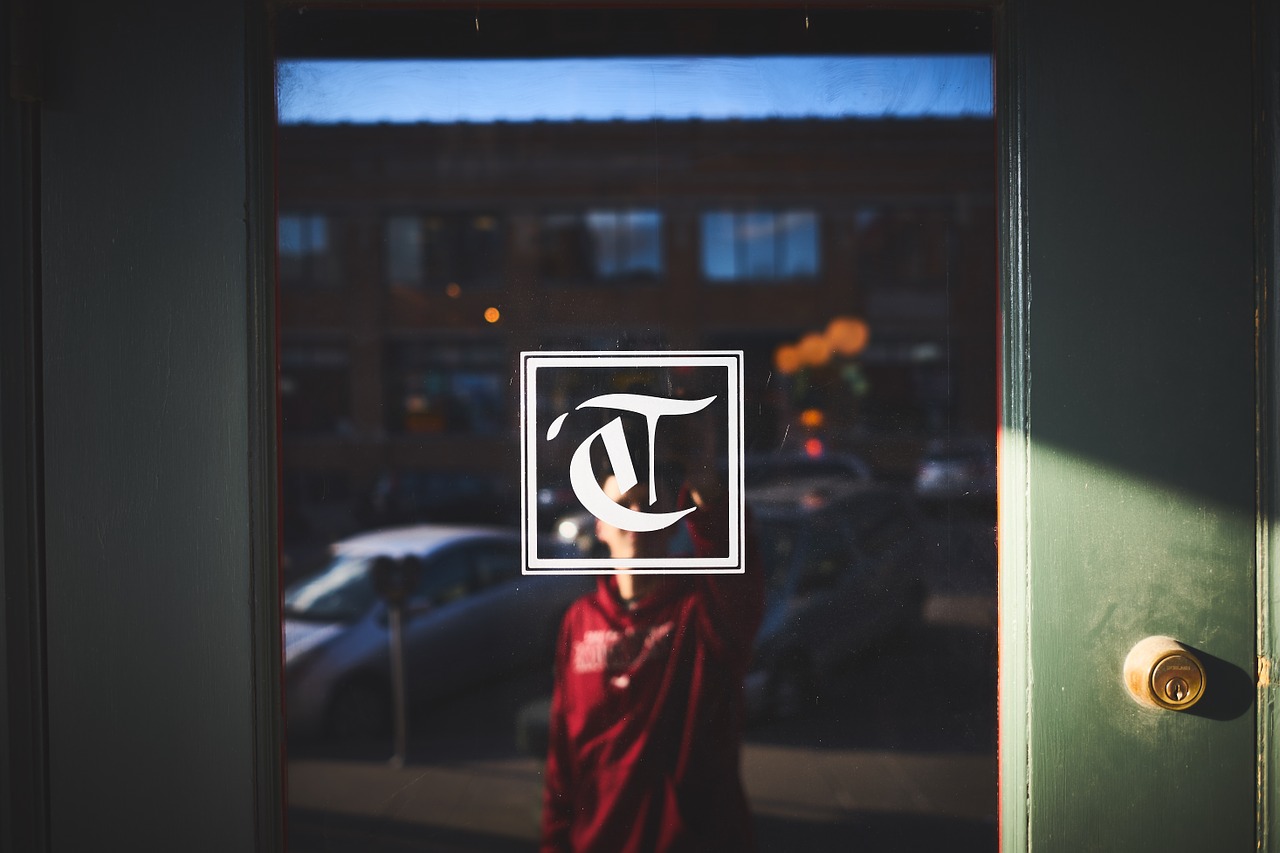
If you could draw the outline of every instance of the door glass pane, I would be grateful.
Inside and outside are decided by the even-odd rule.
[[[615,849],[660,849],[663,832],[701,849],[822,850],[990,850],[996,845],[995,636],[996,225],[990,22],[986,14],[548,9],[279,13],[277,157],[289,850],[535,850],[550,828]],[[638,581],[632,605],[615,578],[521,575],[521,352],[741,351],[745,498],[749,574]],[[567,476],[537,481],[537,536],[563,556],[618,557],[621,540],[595,523]],[[627,389],[585,372],[557,374],[538,389],[537,418],[546,424],[592,395],[693,382],[675,370],[645,368]],[[697,525],[682,523],[663,544],[664,559],[698,552]],[[594,628],[581,620],[585,601],[614,612]],[[719,472],[700,475],[670,474],[713,492]],[[683,616],[645,621],[670,603]],[[547,807],[548,790],[573,807]]]

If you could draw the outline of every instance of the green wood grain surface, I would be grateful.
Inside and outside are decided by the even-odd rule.
[[[1235,1],[1192,9],[1153,3],[1048,2],[1017,3],[1008,16],[1018,78],[1011,105],[1019,161],[1011,216],[1007,328],[1023,334],[1022,351],[1006,351],[1005,464],[1002,500],[1003,689],[1002,718],[1004,849],[1042,851],[1249,850],[1255,847],[1255,466],[1252,33],[1250,4]],[[1129,647],[1151,634],[1169,634],[1197,648],[1210,663],[1209,693],[1195,714],[1144,710],[1129,698],[1119,676]]]

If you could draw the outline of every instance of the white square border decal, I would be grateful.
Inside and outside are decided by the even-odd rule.
[[[522,572],[527,575],[614,574],[623,571],[639,574],[721,574],[744,573],[745,540],[743,474],[743,353],[739,351],[695,351],[647,352],[587,351],[583,352],[522,352],[520,365],[521,519]],[[539,545],[546,540],[539,534],[537,504],[540,482],[537,467],[539,441],[554,424],[539,422],[537,401],[539,393],[538,373],[541,368],[697,368],[701,367],[725,368],[727,378],[725,390],[728,416],[724,436],[728,462],[725,478],[728,505],[727,556],[678,556],[655,558],[568,557],[539,553]]]

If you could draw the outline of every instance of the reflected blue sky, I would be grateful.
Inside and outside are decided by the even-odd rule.
[[[431,60],[297,60],[279,62],[279,120],[283,123],[377,123],[689,119],[990,117],[993,111],[991,58],[985,54],[918,57],[678,57],[587,59]]]

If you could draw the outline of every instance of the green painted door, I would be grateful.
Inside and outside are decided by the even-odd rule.
[[[1001,514],[1002,672],[1002,836],[1005,850],[1068,851],[1246,850],[1255,848],[1256,497],[1253,21],[1246,1],[1174,10],[1166,5],[1050,2],[1016,3],[1008,12],[1002,130],[1008,162],[1006,367]],[[1190,711],[1147,710],[1130,698],[1120,677],[1128,649],[1148,635],[1170,635],[1197,650],[1209,670],[1206,697]]]

